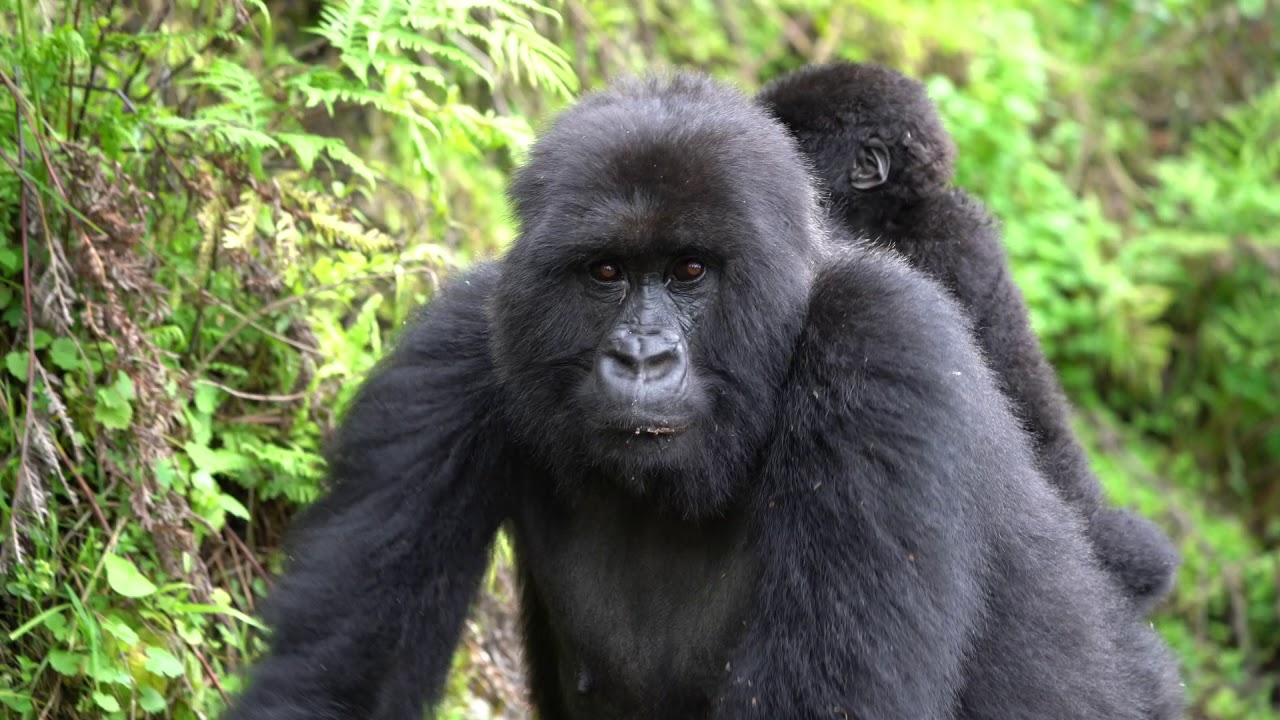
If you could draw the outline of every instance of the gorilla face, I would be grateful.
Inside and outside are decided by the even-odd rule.
[[[744,479],[773,422],[774,391],[783,381],[802,318],[817,251],[817,222],[795,222],[812,216],[811,188],[800,163],[775,156],[795,149],[775,123],[759,121],[728,129],[721,112],[708,104],[704,122],[688,114],[689,102],[643,114],[570,111],[540,142],[511,190],[523,232],[505,259],[494,307],[494,357],[509,398],[507,416],[517,436],[563,478],[615,483],[692,517],[720,509]],[[762,126],[779,134],[751,144],[735,133],[760,134]],[[587,98],[578,107],[606,104],[608,99]]]
[[[706,385],[698,373],[691,370],[689,332],[696,328],[702,309],[714,298],[715,272],[711,263],[694,254],[671,259],[658,252],[623,258],[607,258],[591,263],[585,271],[586,302],[602,304],[611,311],[600,313],[605,329],[595,350],[592,371],[580,381],[573,402],[582,410],[589,433],[607,446],[622,438],[631,445],[631,438],[677,436],[707,412]]]

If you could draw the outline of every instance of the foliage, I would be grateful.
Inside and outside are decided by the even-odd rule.
[[[322,434],[380,352],[385,333],[430,296],[437,274],[454,262],[445,169],[469,162],[512,161],[531,133],[523,118],[466,103],[461,87],[477,76],[492,86],[523,81],[552,96],[566,96],[575,82],[560,51],[535,32],[532,18],[555,14],[536,2],[418,3],[336,2],[325,6],[315,34],[326,43],[327,62],[304,62],[275,40],[266,5],[206,2],[188,14],[165,4],[113,10],[72,3],[32,6],[19,0],[0,4],[0,30],[18,41],[0,46],[0,79],[10,100],[0,112],[0,347],[5,361],[0,386],[2,467],[4,604],[0,605],[0,704],[17,717],[207,717],[236,686],[232,669],[257,648],[252,614],[274,561],[256,555],[276,543],[281,517],[319,494]],[[426,220],[397,240],[378,228],[371,199],[405,177],[434,200]],[[404,141],[392,157],[370,155],[325,125],[353,112]]]
[[[1280,49],[1274,0],[1082,3],[723,0],[562,0],[212,0],[201,3],[0,2],[0,169],[0,574],[0,716],[207,718],[237,686],[236,670],[261,647],[254,616],[289,515],[321,492],[324,434],[388,340],[452,265],[498,250],[511,235],[500,192],[538,120],[577,91],[623,71],[696,65],[751,89],[784,70],[837,58],[890,63],[926,79],[959,149],[958,183],[981,197],[1003,221],[1010,255],[1042,340],[1080,412],[1080,425],[1111,498],[1162,522],[1185,556],[1178,589],[1156,621],[1183,659],[1197,719],[1280,718],[1280,420],[1280,324],[1273,319],[1280,304]],[[497,572],[458,657],[444,717],[518,717],[517,673],[489,641],[508,632],[509,576]]]

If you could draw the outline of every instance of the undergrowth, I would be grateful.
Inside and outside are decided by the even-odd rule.
[[[133,717],[141,713],[207,718],[236,687],[234,671],[257,646],[253,612],[276,561],[266,555],[287,515],[320,492],[322,436],[380,350],[384,334],[429,297],[439,274],[455,263],[445,168],[468,163],[512,164],[532,131],[521,117],[481,108],[462,99],[461,86],[478,80],[495,91],[521,82],[552,96],[567,97],[577,83],[561,52],[537,32],[534,19],[555,18],[555,11],[533,2],[335,2],[325,4],[313,32],[324,57],[305,61],[276,39],[263,2],[206,2],[189,11],[165,4],[111,9],[80,2],[0,4],[0,74],[7,102],[0,106],[0,311],[2,447],[5,541],[0,553],[5,588],[0,613],[0,706],[22,717]],[[420,226],[393,235],[380,227],[376,197],[397,187],[422,196]],[[326,129],[343,116],[357,116],[398,138],[398,156],[382,159]]]

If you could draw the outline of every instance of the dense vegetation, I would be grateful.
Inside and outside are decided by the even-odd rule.
[[[499,251],[512,232],[500,192],[537,123],[579,91],[623,71],[678,65],[704,68],[749,90],[783,70],[833,58],[883,61],[927,79],[960,149],[959,183],[986,200],[1005,223],[1009,248],[1042,338],[1079,410],[1079,423],[1113,499],[1155,518],[1176,537],[1185,559],[1178,589],[1156,621],[1184,660],[1196,718],[1280,718],[1280,152],[1280,9],[1272,1],[965,2],[578,0],[219,0],[187,3],[0,0],[0,539],[0,718],[213,717],[237,684],[236,671],[261,648],[254,609],[279,562],[278,545],[290,514],[321,492],[323,440],[355,385],[403,321],[453,267]],[[460,653],[446,717],[521,717],[505,545],[498,548],[495,570]]]

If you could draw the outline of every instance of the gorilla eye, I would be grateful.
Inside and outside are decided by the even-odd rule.
[[[614,282],[620,279],[622,275],[621,268],[617,263],[610,261],[599,261],[590,266],[589,271],[592,277],[597,280],[603,282]]]
[[[674,264],[671,270],[671,274],[677,281],[684,282],[692,282],[700,279],[705,275],[706,269],[704,264],[699,260],[695,258],[686,258],[678,261]]]

